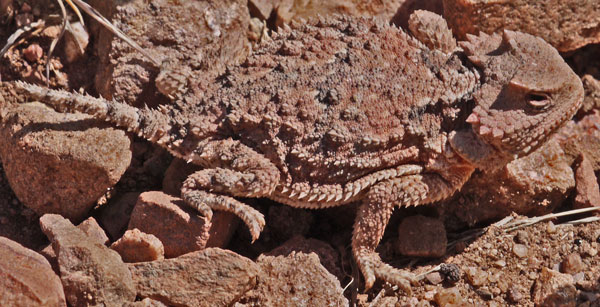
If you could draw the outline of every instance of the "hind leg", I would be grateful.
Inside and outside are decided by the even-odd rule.
[[[269,196],[274,190],[279,178],[279,171],[269,160],[239,142],[230,139],[226,140],[213,141],[202,148],[201,152],[192,156],[192,161],[201,165],[206,165],[211,167],[192,173],[185,181],[181,190],[181,196],[186,203],[197,210],[208,218],[212,217],[212,210],[220,210],[230,212],[236,215],[249,227],[253,240],[257,239],[265,224],[263,215],[252,207],[232,197],[258,197]]]

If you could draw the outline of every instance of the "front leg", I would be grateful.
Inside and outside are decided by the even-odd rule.
[[[394,208],[397,204],[401,206],[414,206],[428,203],[449,197],[467,180],[473,169],[456,169],[457,173],[453,173],[451,177],[445,178],[437,174],[431,173],[405,176],[384,181],[372,187],[367,194],[360,207],[355,222],[352,242],[353,254],[365,279],[365,289],[371,288],[377,278],[398,286],[408,293],[412,292],[409,284],[416,281],[415,275],[392,267],[381,260],[375,250],[383,236],[384,232]]]

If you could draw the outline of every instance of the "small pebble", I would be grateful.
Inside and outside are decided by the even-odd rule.
[[[523,298],[523,295],[519,289],[515,286],[514,286],[510,288],[507,293],[507,300],[509,303],[516,304],[520,302]]]
[[[43,53],[43,49],[37,44],[31,44],[24,50],[23,51],[23,55],[27,61],[32,62],[36,62],[42,57]]]
[[[443,279],[442,275],[438,272],[434,272],[427,274],[425,277],[430,284],[435,285],[440,283],[444,280]]]
[[[555,233],[557,229],[555,225],[550,221],[551,222],[548,222],[546,230],[549,233]]]
[[[585,274],[584,272],[580,272],[578,273],[573,275],[574,282],[576,283],[584,280],[585,278]]]
[[[581,256],[577,253],[572,253],[565,257],[561,263],[560,268],[560,272],[570,274],[575,274],[584,270],[584,264],[581,258]]]
[[[483,287],[484,288],[477,289],[476,292],[482,299],[487,300],[491,300],[493,297],[493,295],[487,288]]]
[[[488,281],[491,283],[497,283],[500,278],[501,274],[502,273],[498,272],[494,274],[490,273],[488,275]]]
[[[438,292],[434,295],[434,299],[438,306],[459,306],[464,304],[464,301],[460,293],[457,288],[451,288],[449,289],[443,289]]]
[[[477,287],[484,285],[487,281],[488,273],[475,267],[469,267],[464,270],[464,271],[468,281],[472,286]]]
[[[532,280],[536,280],[538,278],[538,274],[535,272],[530,272],[528,276],[529,279]]]
[[[529,235],[526,231],[520,230],[522,231],[518,231],[514,239],[516,243],[518,243],[525,244],[529,242]]]
[[[491,293],[495,296],[494,297],[501,295],[503,291],[498,287],[492,287],[494,288],[490,289]]]
[[[528,253],[528,247],[522,244],[515,244],[513,247],[513,252],[517,257],[522,258],[526,257]]]

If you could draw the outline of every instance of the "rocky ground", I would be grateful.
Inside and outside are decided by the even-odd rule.
[[[547,6],[525,5],[536,1],[521,0],[519,6],[488,5],[488,1],[352,1],[241,0],[181,2],[162,0],[105,1],[91,0],[90,4],[161,61],[167,58],[190,64],[187,74],[205,81],[242,60],[265,33],[292,21],[338,13],[373,16],[404,27],[411,10],[425,9],[444,14],[457,37],[476,31],[495,31],[506,28],[529,31],[552,43],[581,77],[587,94],[582,109],[549,143],[494,174],[476,173],[460,192],[449,200],[423,207],[397,210],[378,249],[385,261],[426,277],[408,294],[380,282],[364,293],[361,278],[353,262],[349,246],[355,205],[316,211],[296,209],[266,200],[245,200],[264,214],[267,224],[259,240],[251,244],[250,234],[233,215],[216,212],[211,223],[183,206],[177,195],[183,179],[195,169],[153,145],[84,116],[59,114],[37,103],[15,105],[8,103],[22,98],[3,97],[0,132],[0,156],[2,160],[0,187],[0,259],[11,259],[0,263],[0,305],[92,306],[213,306],[224,305],[247,306],[476,306],[528,305],[549,306],[600,306],[600,222],[592,220],[572,226],[566,222],[594,215],[586,214],[554,218],[514,230],[507,224],[526,217],[600,205],[600,194],[596,173],[600,168],[600,20],[600,4],[584,0],[550,1]],[[86,29],[72,15],[73,31],[65,34],[50,61],[50,80],[44,75],[50,44],[60,33],[60,11],[55,0],[0,0],[0,41],[5,41],[18,29],[30,25],[0,60],[1,81],[19,80],[121,100],[136,106],[168,104],[168,98],[153,86],[160,70],[86,17]],[[508,216],[514,220],[494,223]]]

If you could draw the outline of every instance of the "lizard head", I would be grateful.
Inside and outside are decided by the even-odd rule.
[[[467,41],[461,42],[461,46],[471,62],[480,69],[482,76],[482,85],[473,97],[476,105],[466,121],[471,125],[471,131],[463,131],[454,136],[451,144],[461,156],[472,162],[481,169],[491,169],[501,167],[512,160],[527,154],[544,143],[547,138],[573,116],[581,105],[583,98],[583,88],[580,80],[553,47],[540,38],[527,34],[505,30],[502,34],[469,36]]]

